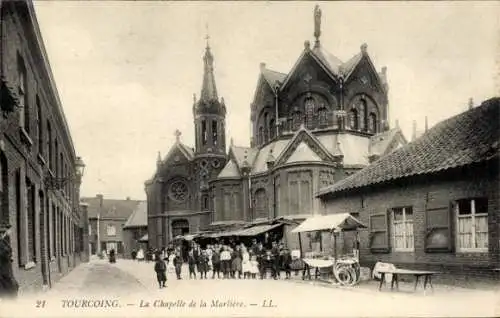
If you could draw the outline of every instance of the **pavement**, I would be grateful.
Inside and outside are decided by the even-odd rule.
[[[303,281],[299,276],[289,280],[255,279],[189,279],[187,267],[183,267],[183,280],[177,280],[174,273],[168,273],[167,288],[161,289],[157,285],[153,262],[148,263],[120,259],[116,264],[110,264],[104,260],[96,260],[79,266],[53,286],[51,290],[32,297],[27,297],[12,303],[0,302],[0,317],[171,317],[329,317],[365,317],[410,316],[414,317],[431,316],[463,317],[476,316],[500,316],[500,290],[476,290],[453,288],[435,285],[434,292],[413,291],[412,284],[400,284],[401,292],[392,292],[388,290],[378,291],[374,283],[363,282],[358,287],[341,287],[314,281]]]

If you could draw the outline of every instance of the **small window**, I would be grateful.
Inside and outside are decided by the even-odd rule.
[[[116,236],[116,229],[114,225],[107,225],[107,235],[110,236]]]
[[[218,142],[218,132],[217,121],[213,120],[212,123],[212,137],[213,145],[216,146],[217,146]]]
[[[205,120],[202,120],[202,145],[206,145],[207,143],[208,135],[207,128],[207,124]]]
[[[466,199],[458,200],[455,205],[455,211],[457,227],[456,236],[457,234],[457,248],[459,252],[488,252],[488,200],[485,198],[476,198],[474,199]]]

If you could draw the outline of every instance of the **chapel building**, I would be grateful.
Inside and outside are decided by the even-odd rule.
[[[196,141],[194,148],[184,145],[177,134],[177,140],[165,158],[158,158],[156,174],[146,183],[148,206],[148,232],[151,246],[164,245],[176,236],[199,231],[213,225],[227,223],[250,222],[281,217],[291,218],[299,221],[322,211],[321,201],[314,195],[320,190],[350,175],[407,143],[399,127],[390,130],[388,119],[389,106],[386,67],[377,70],[368,53],[367,44],[361,45],[359,52],[345,62],[328,52],[321,43],[321,11],[317,5],[314,12],[314,43],[305,40],[303,51],[288,74],[271,70],[262,62],[251,108],[251,127],[250,146],[237,146],[231,142],[226,152],[225,120],[226,110],[224,99],[218,97],[214,74],[214,58],[208,45],[204,57],[204,75],[200,99],[194,101],[193,112]],[[291,248],[298,244],[296,235],[290,235],[287,229],[284,239]]]

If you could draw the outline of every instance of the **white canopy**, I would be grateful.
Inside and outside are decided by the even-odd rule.
[[[366,226],[350,214],[348,213],[342,213],[338,214],[324,215],[315,216],[308,218],[298,226],[290,232],[297,233],[301,232],[320,231],[329,231],[339,229],[339,230],[348,231],[355,230],[359,228],[366,228]]]

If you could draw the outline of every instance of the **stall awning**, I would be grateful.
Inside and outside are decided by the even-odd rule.
[[[269,231],[274,228],[284,225],[283,223],[277,223],[279,224],[268,225],[270,224],[263,225],[259,225],[235,231],[232,232],[232,236],[255,236]]]
[[[328,231],[338,229],[345,231],[355,230],[359,228],[366,228],[366,226],[358,220],[348,213],[343,213],[339,214],[325,215],[316,216],[308,218],[297,227],[291,231],[295,233],[304,232],[327,230]]]
[[[145,234],[145,235],[141,237],[138,241],[141,242],[148,242],[148,234]]]

